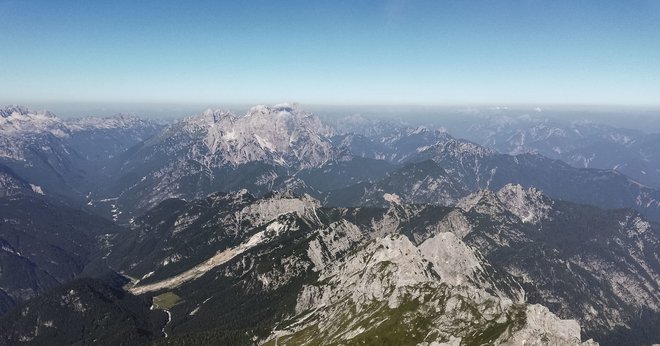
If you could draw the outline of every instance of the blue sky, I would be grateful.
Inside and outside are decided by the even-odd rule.
[[[453,1],[340,1],[54,1],[0,0],[0,103],[15,103],[32,101],[101,102],[165,102],[264,103],[295,101],[310,104],[490,104],[494,103],[660,105],[660,0],[484,1],[457,0]]]

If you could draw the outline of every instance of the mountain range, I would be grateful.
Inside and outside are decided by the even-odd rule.
[[[366,120],[360,117],[332,123],[289,104],[252,107],[243,115],[212,109],[169,124],[124,115],[102,118],[61,119],[49,112],[33,112],[17,105],[0,110],[0,314],[0,344],[118,344],[413,344],[417,345],[530,344],[594,345],[651,344],[660,340],[656,326],[660,323],[660,190],[617,169],[586,168],[540,149],[557,147],[574,152],[605,141],[626,147],[653,135],[577,122],[565,134],[540,123],[531,133],[544,140],[521,142],[513,149],[513,125],[475,124],[473,141],[453,137],[444,128]]]
[[[652,187],[660,187],[660,159],[657,154],[660,147],[660,137],[653,133],[645,133],[640,130],[620,128],[584,120],[570,121],[541,117],[520,116],[522,117],[496,116],[491,119],[471,126],[465,133],[470,139],[503,153],[515,154],[530,153],[538,153],[550,158],[559,159],[576,167],[606,169],[618,171],[645,185]]]

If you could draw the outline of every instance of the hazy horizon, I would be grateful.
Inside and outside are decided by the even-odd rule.
[[[429,125],[443,127],[450,131],[465,137],[466,125],[478,118],[486,118],[492,116],[506,116],[514,118],[527,116],[564,121],[586,120],[621,128],[637,129],[647,133],[660,132],[660,107],[644,106],[563,105],[511,104],[471,105],[326,105],[289,102],[278,102],[298,105],[300,109],[326,119],[338,118],[357,115],[372,119],[381,119],[400,120],[412,125]],[[33,111],[42,111],[47,110],[62,118],[100,117],[121,114],[128,114],[145,118],[160,119],[168,121],[181,119],[199,114],[207,109],[217,109],[230,111],[237,115],[246,114],[252,106],[262,104],[271,106],[277,103],[234,104],[210,103],[113,103],[67,102],[12,102],[4,103],[0,102],[0,106],[17,105],[24,106]]]
[[[528,112],[540,114],[544,112],[564,112],[601,113],[635,112],[641,115],[660,115],[660,106],[648,105],[595,105],[573,104],[514,104],[508,103],[436,104],[323,104],[315,103],[307,104],[294,101],[239,103],[224,103],[220,102],[198,103],[155,102],[151,103],[141,102],[77,102],[55,101],[21,101],[0,100],[0,106],[19,105],[34,111],[48,110],[60,117],[101,116],[109,116],[121,113],[152,117],[161,114],[167,115],[184,116],[197,114],[207,109],[225,109],[240,114],[246,112],[253,106],[260,105],[294,104],[306,111],[312,112],[327,111],[339,112],[343,111],[352,112],[368,111],[385,113],[402,111],[411,112],[427,111],[436,112],[454,112],[468,115],[480,112]]]

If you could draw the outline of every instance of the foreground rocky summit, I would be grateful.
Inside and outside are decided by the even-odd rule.
[[[246,192],[213,195],[195,202],[168,200],[134,223],[134,231],[116,235],[107,258],[111,265],[136,279],[129,291],[137,294],[177,296],[177,302],[168,308],[173,318],[167,329],[171,338],[189,341],[214,340],[236,340],[295,344],[331,340],[337,343],[390,341],[411,343],[456,342],[530,343],[575,344],[591,338],[609,345],[633,339],[641,343],[657,338],[652,327],[659,315],[658,281],[660,265],[657,259],[659,227],[630,210],[611,212],[591,207],[553,200],[536,191],[511,184],[496,192],[484,190],[461,201],[458,207],[402,205],[393,202],[389,208],[323,208],[313,198],[276,194],[257,199]]]
[[[149,331],[135,336],[142,342],[188,344],[211,343],[234,344],[417,344],[421,345],[500,344],[550,344],[577,345],[594,341],[605,345],[650,343],[658,338],[655,326],[660,315],[658,243],[660,227],[631,210],[604,211],[597,208],[550,199],[539,191],[509,184],[498,191],[483,190],[461,200],[456,207],[402,204],[393,200],[388,208],[327,208],[311,197],[278,192],[258,198],[245,191],[215,194],[190,202],[170,198],[134,221],[130,229],[107,235],[98,255],[99,267],[107,266],[133,279],[115,299],[129,305],[151,301],[154,314],[144,314],[144,308],[135,306],[132,325]],[[85,294],[86,317],[92,325],[116,326],[124,317],[102,294]],[[0,320],[0,327],[25,331],[8,336],[7,343],[17,342],[16,337],[38,337],[26,331],[46,328],[38,315],[11,314]],[[39,297],[42,306],[60,301],[61,292],[56,289]],[[83,313],[73,305],[62,311],[72,318]],[[70,341],[76,338],[64,326],[55,324],[43,330],[62,328]],[[115,291],[102,285],[92,290]],[[94,332],[83,337],[95,338]]]

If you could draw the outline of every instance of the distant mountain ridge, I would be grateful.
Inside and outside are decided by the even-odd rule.
[[[0,164],[9,168],[21,179],[33,185],[40,187],[43,193],[75,201],[82,205],[85,198],[91,188],[106,180],[101,170],[108,160],[160,130],[164,126],[158,122],[142,120],[136,117],[123,115],[101,118],[61,119],[47,111],[36,112],[20,106],[10,106],[0,109]]]
[[[660,220],[660,190],[641,185],[612,170],[582,170],[533,154],[507,155],[465,140],[454,138],[443,130],[423,127],[407,128],[402,124],[359,121],[334,129],[315,116],[287,104],[271,106],[254,106],[243,117],[219,110],[209,110],[166,127],[129,116],[60,120],[48,112],[31,112],[21,106],[3,109],[3,121],[10,126],[0,127],[6,135],[0,162],[10,168],[17,177],[40,188],[44,193],[73,199],[96,213],[124,222],[167,198],[196,199],[216,191],[236,191],[244,188],[258,195],[274,190],[307,193],[335,205],[358,205],[367,200],[375,206],[385,193],[402,196],[406,202],[421,203],[450,204],[469,193],[485,188],[497,189],[510,182],[539,188],[552,197],[609,208],[635,208],[655,220]],[[408,176],[405,184],[393,189],[375,186],[395,178],[385,176],[403,165],[414,164],[433,159],[441,169],[418,170],[417,176]],[[453,181],[446,191],[437,191],[427,177],[435,176],[446,173],[445,181]],[[633,134],[622,134],[609,136],[629,144]],[[601,127],[584,127],[602,137]],[[351,196],[340,193],[341,188],[350,191]],[[358,196],[367,185],[366,195]],[[548,129],[549,137],[557,131]]]
[[[579,121],[561,122],[540,116],[532,117],[512,117],[494,116],[470,127],[465,133],[473,140],[507,154],[538,153],[551,158],[562,160],[576,167],[607,169],[616,170],[646,185],[653,187],[660,187],[660,159],[657,154],[660,147],[659,134],[648,134],[641,131],[598,124],[593,121]]]

